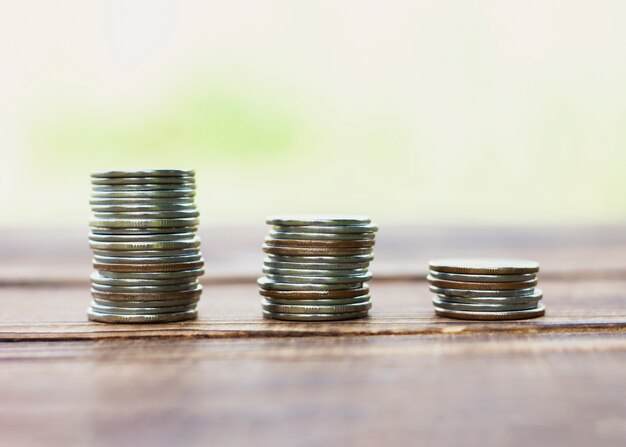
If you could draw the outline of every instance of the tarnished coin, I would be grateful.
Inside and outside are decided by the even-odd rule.
[[[432,275],[428,275],[427,280],[436,287],[445,288],[473,290],[501,290],[522,289],[531,288],[537,285],[537,280],[533,280],[520,282],[503,282],[499,283],[491,282],[472,282],[450,281],[436,279]]]
[[[195,176],[195,171],[186,169],[181,170],[179,169],[155,169],[151,170],[136,170],[122,171],[118,170],[100,171],[94,171],[90,174],[92,178],[102,178],[135,177],[191,177]]]
[[[487,312],[465,311],[449,310],[435,307],[435,313],[439,316],[457,319],[472,320],[514,320],[534,318],[542,316],[545,314],[545,305],[540,304],[534,309],[503,312]]]
[[[194,183],[196,179],[192,176],[178,176],[174,177],[93,177],[91,181],[92,185],[134,185],[157,184],[167,184]]]
[[[434,306],[443,309],[451,310],[468,311],[491,312],[504,312],[522,310],[532,309],[537,307],[538,303],[537,301],[522,303],[503,303],[495,304],[473,303],[460,303],[449,301],[437,297],[432,300]]]
[[[334,305],[330,306],[324,305],[298,305],[290,304],[286,305],[272,304],[266,300],[262,300],[262,307],[265,311],[277,313],[302,314],[328,314],[347,313],[367,311],[371,308],[371,301],[361,303],[341,305]]]
[[[316,306],[320,305],[325,306],[332,306],[370,302],[370,295],[363,295],[351,298],[331,299],[310,299],[306,300],[288,299],[280,299],[265,297],[266,301],[272,304],[279,305],[293,305]]]
[[[173,250],[191,248],[196,248],[200,246],[200,241],[197,237],[193,239],[182,240],[164,241],[142,242],[110,242],[90,241],[90,246],[94,249],[109,251],[132,251]]]
[[[543,298],[543,292],[539,289],[533,289],[532,293],[521,296],[495,296],[491,295],[487,296],[482,296],[476,295],[469,297],[458,296],[442,294],[438,294],[437,296],[447,301],[453,302],[475,304],[506,304],[510,303],[521,304],[535,303]]]
[[[302,264],[317,263],[339,264],[342,263],[358,263],[371,262],[374,258],[372,253],[368,253],[364,254],[347,256],[292,256],[288,255],[286,256],[269,254],[266,258],[271,262],[304,263]]]
[[[439,259],[430,261],[429,265],[431,270],[450,273],[473,274],[489,275],[498,274],[522,274],[535,273],[539,271],[539,264],[533,261],[526,260],[508,259],[473,258],[475,259]]]
[[[196,309],[183,312],[149,315],[130,315],[108,314],[98,312],[93,309],[89,308],[87,313],[89,320],[97,322],[114,323],[127,323],[131,324],[138,323],[168,323],[196,319],[198,314]]]
[[[187,278],[198,277],[202,276],[205,273],[204,268],[197,268],[197,269],[173,271],[169,272],[115,272],[101,271],[99,272],[100,276],[109,278],[132,279],[157,279],[162,280]]]
[[[122,306],[128,308],[158,307],[163,308],[168,308],[180,306],[193,306],[199,302],[199,296],[188,299],[175,299],[156,301],[158,300],[150,301],[112,300],[96,298],[94,296],[94,302],[102,306],[115,307]]]
[[[111,219],[98,218],[89,220],[92,227],[119,228],[119,227],[123,228],[127,227],[132,228],[149,228],[172,227],[178,227],[197,226],[199,222],[197,218],[182,218],[160,219]]]
[[[188,299],[201,296],[202,291],[202,287],[199,283],[194,289],[171,292],[132,292],[104,291],[92,288],[91,293],[94,298],[116,301],[160,301],[180,299]]]
[[[372,222],[367,216],[354,216],[332,215],[284,215],[280,216],[269,216],[266,221],[268,225],[293,226],[309,226],[314,225],[337,226],[345,226],[366,225]]]
[[[263,310],[263,316],[268,319],[272,319],[290,321],[312,322],[313,321],[336,321],[354,319],[363,318],[368,316],[368,311],[344,313],[328,314],[306,314],[280,313],[270,312]]]
[[[303,247],[283,247],[266,244],[262,246],[263,250],[267,253],[284,256],[349,256],[361,254],[366,254],[370,252],[372,248],[339,248]]]
[[[306,240],[286,239],[275,239],[268,236],[265,240],[267,245],[281,247],[302,247],[306,248],[311,247],[326,247],[334,249],[337,248],[370,248],[374,246],[375,242],[374,240],[316,240],[310,239]]]
[[[300,233],[324,233],[329,234],[352,233],[370,233],[378,231],[378,226],[374,224],[364,224],[362,225],[331,226],[325,225],[304,225],[295,227],[291,226],[273,225],[273,230],[280,231],[292,232],[296,231]]]
[[[351,289],[329,290],[313,290],[309,291],[295,290],[291,291],[277,290],[268,290],[261,288],[259,291],[260,295],[275,299],[292,299],[296,300],[325,299],[336,299],[357,297],[369,294],[369,286],[365,284],[361,287]]]
[[[192,310],[196,310],[196,305],[175,306],[165,307],[144,307],[140,308],[120,306],[108,306],[102,305],[96,302],[91,302],[91,309],[97,312],[105,314],[124,315],[157,315],[168,314]]]
[[[319,284],[315,283],[299,284],[279,282],[273,281],[265,277],[262,277],[257,280],[257,283],[261,288],[269,290],[305,291],[339,290],[350,289],[355,289],[361,287],[361,283],[347,284]]]
[[[527,297],[533,294],[537,290],[533,287],[525,289],[513,290],[464,290],[458,289],[442,288],[431,285],[429,288],[434,294],[443,294],[451,296],[470,297],[487,297],[491,296],[496,297]]]
[[[372,240],[376,237],[374,232],[364,233],[309,233],[285,231],[271,230],[269,233],[270,238],[282,240],[282,239],[291,240],[325,240],[332,241],[355,240]]]
[[[520,282],[536,280],[536,274],[525,274],[515,275],[511,274],[507,275],[489,275],[467,274],[463,274],[439,272],[430,270],[430,276],[437,279],[444,280],[468,282]]]
[[[368,272],[367,268],[360,269],[340,270],[322,270],[300,269],[296,269],[274,268],[265,266],[262,273],[285,276],[308,276],[317,277],[321,276],[344,277],[353,277],[356,275],[360,275],[367,274]]]
[[[166,242],[184,240],[182,241],[191,240],[199,240],[194,232],[175,233],[163,234],[100,234],[91,232],[89,235],[89,240],[97,242],[115,242],[130,243],[153,242]]]
[[[348,276],[299,276],[291,275],[293,276],[266,274],[265,277],[269,280],[278,283],[301,284],[347,284],[362,283],[371,280],[372,276],[370,272],[360,274],[356,274]]]
[[[101,271],[114,272],[165,272],[186,270],[203,267],[205,262],[202,260],[192,262],[168,263],[154,263],[138,264],[134,263],[124,264],[118,264],[97,262],[93,261],[93,267]]]
[[[342,270],[350,271],[353,270],[357,271],[366,270],[369,266],[369,262],[357,263],[329,263],[307,262],[288,262],[272,261],[268,256],[264,260],[264,264],[266,268],[274,270],[276,269],[281,270],[307,270],[338,271],[336,274],[340,275]],[[277,273],[275,272],[268,272],[269,273]]]

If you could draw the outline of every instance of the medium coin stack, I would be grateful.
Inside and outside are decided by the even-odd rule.
[[[140,171],[116,171],[96,172],[91,175],[92,185],[91,207],[93,214],[89,239],[94,255],[93,265],[96,270],[91,277],[93,300],[88,310],[88,318],[93,321],[112,323],[157,323],[187,320],[197,318],[197,306],[202,288],[197,279],[204,273],[204,263],[200,250],[200,241],[196,234],[199,214],[194,203],[195,191],[195,173],[189,170],[144,170]]]
[[[534,318],[545,314],[545,306],[539,303],[543,296],[541,289],[536,289],[539,264],[533,261],[504,259],[440,259],[429,262],[430,272],[427,278],[430,284],[430,290],[437,295],[433,299],[436,314],[445,317],[472,320],[508,320]]]
[[[366,317],[371,306],[368,282],[372,276],[368,269],[373,256],[373,249],[377,227],[369,218],[358,216],[278,216],[268,218],[267,222],[272,228],[262,247],[267,256],[264,260],[264,276],[258,279],[262,301],[263,314],[265,318],[296,321],[321,321],[344,320]]]

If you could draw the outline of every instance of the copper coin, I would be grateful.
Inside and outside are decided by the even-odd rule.
[[[430,261],[429,266],[433,270],[450,273],[473,274],[482,274],[486,275],[497,274],[518,274],[535,273],[539,271],[539,263],[527,260],[509,259],[476,258],[474,259],[438,259]]]
[[[91,289],[91,295],[96,298],[113,301],[159,301],[183,299],[187,299],[200,296],[202,292],[202,286],[198,285],[195,289],[175,292],[115,292],[117,291],[109,292]]]
[[[506,282],[502,283],[488,282],[468,282],[454,281],[440,280],[428,275],[427,280],[433,285],[440,288],[446,288],[466,290],[514,290],[531,288],[537,285],[537,280],[526,281],[522,282]]]
[[[488,312],[466,311],[462,311],[448,310],[435,307],[435,311],[436,315],[455,319],[492,321],[497,320],[514,320],[527,319],[539,317],[545,315],[545,305],[540,304],[534,309],[513,311],[501,312]]]
[[[260,289],[259,291],[260,295],[271,298],[280,299],[309,300],[320,299],[351,298],[366,295],[369,293],[369,286],[365,283],[361,288],[338,290],[314,291],[285,291]]]
[[[280,247],[263,243],[262,247],[264,252],[271,254],[286,256],[348,256],[362,254],[368,254],[371,252],[371,248],[334,248],[312,247]]]

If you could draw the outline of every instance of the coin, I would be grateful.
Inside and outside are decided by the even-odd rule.
[[[369,266],[369,262],[357,263],[352,264],[350,263],[325,263],[303,262],[278,262],[271,261],[269,257],[264,259],[264,264],[268,269],[275,270],[308,270],[339,271],[335,274],[340,275],[342,270],[352,271],[353,270],[357,271],[362,270],[366,270]],[[268,272],[272,274],[277,272]]]
[[[269,237],[273,239],[302,240],[373,240],[375,237],[375,233],[371,232],[367,233],[310,233],[275,230],[271,230],[269,233]]]
[[[271,262],[303,263],[301,264],[318,263],[338,264],[347,263],[361,263],[373,261],[373,253],[368,253],[366,254],[343,256],[286,256],[269,254],[266,258]]]
[[[99,272],[100,275],[109,278],[124,278],[147,279],[176,279],[202,276],[205,273],[204,268],[196,268],[196,269],[173,271],[169,272],[113,272],[103,271]]]
[[[92,200],[97,199],[141,199],[164,198],[178,199],[182,201],[193,200],[195,193],[195,189],[191,188],[179,188],[181,189],[163,190],[154,191],[150,190],[136,190],[132,191],[116,190],[100,190],[92,191]]]
[[[189,218],[196,218],[199,216],[199,212],[195,210],[160,211],[122,212],[93,212],[93,216],[98,219],[108,220],[113,219],[122,219],[126,220],[135,219],[160,219],[158,220],[166,219]]]
[[[180,177],[195,176],[195,170],[165,169],[153,169],[151,170],[118,171],[95,171],[91,173],[91,178],[106,178],[129,177]]]
[[[175,292],[190,290],[194,290],[197,286],[198,282],[187,282],[182,284],[151,286],[120,286],[116,285],[114,286],[91,282],[92,289],[105,292],[130,293],[152,293]]]
[[[91,293],[94,298],[104,299],[114,301],[162,301],[170,299],[187,299],[196,297],[200,297],[202,291],[202,287],[199,283],[194,289],[171,292],[132,292],[106,291],[91,289]]]
[[[295,227],[291,226],[274,225],[273,228],[276,231],[284,231],[288,232],[292,231],[296,231],[300,233],[323,233],[330,234],[353,233],[370,233],[378,231],[378,226],[374,224],[365,224],[363,225],[330,226],[304,225]]]
[[[267,253],[285,256],[306,256],[310,255],[315,256],[349,256],[361,254],[366,254],[370,252],[371,248],[332,248],[310,247],[306,248],[302,247],[281,247],[267,244],[263,244],[263,250]]]
[[[194,248],[200,247],[200,239],[195,238],[195,239],[171,241],[137,242],[110,242],[90,241],[90,248],[108,251],[141,251],[146,250],[150,251],[157,250],[172,250]]]
[[[93,261],[93,267],[101,271],[114,272],[167,272],[185,270],[203,267],[205,262],[201,260],[194,262],[167,263],[137,264],[135,263],[123,264],[104,263]]]
[[[133,184],[119,185],[92,185],[92,192],[105,192],[134,191],[140,191],[144,192],[149,191],[171,190],[190,189],[196,188],[194,182],[187,182],[183,183],[162,184],[164,183],[134,185]]]
[[[368,316],[368,311],[344,313],[326,314],[304,314],[280,313],[270,312],[263,310],[263,314],[264,318],[271,319],[291,321],[309,322],[318,321],[337,321],[363,318]]]
[[[311,299],[307,300],[287,299],[279,299],[266,297],[264,300],[272,304],[281,305],[306,305],[310,306],[323,305],[329,305],[331,306],[340,305],[362,303],[370,301],[370,295],[363,295],[352,298],[334,299]]]
[[[167,207],[180,208],[194,208],[193,197],[184,197],[180,199],[169,197],[122,198],[114,198],[98,197],[90,199],[90,203],[92,210],[96,207],[124,207],[124,209],[137,207],[141,210],[141,207],[156,207],[163,208]]]
[[[112,323],[166,323],[183,321],[187,320],[196,319],[198,314],[196,310],[192,310],[181,312],[163,314],[147,315],[131,315],[109,314],[101,313],[89,308],[87,313],[89,320],[97,322]]]
[[[490,296],[497,297],[526,297],[531,295],[537,290],[533,287],[525,289],[513,290],[467,290],[444,288],[437,287],[432,285],[428,287],[434,294],[444,294],[449,296],[472,297]]]
[[[321,276],[344,277],[351,277],[355,275],[363,275],[369,273],[367,268],[345,270],[322,270],[300,269],[296,269],[274,268],[265,266],[263,269],[263,273],[285,276],[297,275],[298,276]]]
[[[127,242],[131,243],[148,242],[166,242],[191,239],[195,240],[199,240],[196,236],[194,232],[160,234],[101,234],[100,234],[91,232],[89,235],[89,240],[97,242]]]
[[[158,301],[141,301],[119,300],[113,300],[94,298],[93,302],[102,306],[115,307],[121,306],[128,308],[159,307],[166,308],[180,306],[191,306],[198,303],[199,299],[199,295],[195,297],[187,299],[174,299]]]
[[[334,299],[358,297],[369,294],[369,286],[366,284],[360,287],[351,289],[329,290],[312,290],[308,291],[298,290],[291,290],[287,291],[281,290],[268,290],[261,288],[259,291],[260,295],[274,299],[300,299],[304,300],[311,299]]]
[[[434,306],[438,308],[450,310],[468,311],[491,312],[502,312],[522,310],[533,309],[537,307],[538,303],[537,301],[521,303],[501,303],[495,304],[473,303],[459,303],[445,300],[442,298],[437,297],[432,300]]]
[[[261,288],[269,290],[278,290],[301,291],[311,291],[334,290],[355,289],[360,287],[362,283],[356,283],[348,285],[346,284],[319,284],[315,283],[303,284],[296,284],[272,281],[272,280],[265,277],[257,279],[257,283]]]
[[[270,237],[264,239],[267,245],[281,247],[302,247],[306,248],[311,247],[349,248],[360,248],[371,247],[375,244],[374,240],[316,240],[310,239],[306,240],[286,239],[274,239]]]
[[[428,275],[427,279],[432,285],[443,288],[447,288],[471,290],[501,290],[524,289],[533,287],[537,285],[537,280],[533,280],[520,282],[503,282],[499,283],[491,282],[470,282],[452,281],[440,280]]]
[[[456,281],[468,282],[518,282],[531,281],[536,279],[536,274],[525,274],[515,275],[511,274],[507,275],[489,275],[467,274],[445,273],[431,270],[429,275],[436,279]]]
[[[429,263],[431,270],[450,273],[473,274],[489,275],[496,274],[520,274],[535,273],[539,271],[539,264],[533,261],[510,259],[499,259],[478,258],[474,259],[441,259],[433,260]]]
[[[362,283],[368,281],[372,278],[372,274],[369,272],[362,274],[356,274],[349,276],[307,276],[289,275],[291,276],[284,275],[266,274],[265,277],[269,280],[278,283],[303,284],[347,284]]]
[[[168,184],[191,183],[195,181],[193,176],[179,176],[175,177],[102,177],[104,178],[94,177],[91,181],[93,185],[132,185],[155,184]]]
[[[458,319],[471,320],[513,320],[534,318],[542,316],[545,314],[545,305],[540,304],[534,309],[513,311],[501,312],[487,312],[465,311],[448,310],[435,307],[435,313],[439,316]]]
[[[290,304],[286,305],[274,304],[263,299],[262,306],[264,311],[276,313],[303,314],[330,314],[360,312],[369,310],[371,307],[371,301],[367,301],[363,303],[348,304],[342,305],[300,305]]]
[[[180,227],[193,226],[197,226],[199,222],[197,218],[182,218],[160,219],[109,219],[98,218],[90,220],[90,225],[94,227],[116,228],[120,227],[141,228]]]
[[[476,304],[486,304],[523,303],[536,302],[542,299],[543,295],[542,290],[534,288],[532,292],[522,296],[486,296],[474,295],[470,297],[457,296],[444,294],[438,294],[437,296],[447,301],[454,302]]]
[[[160,307],[143,307],[139,308],[120,306],[110,306],[102,305],[94,301],[91,304],[91,309],[97,312],[104,314],[127,315],[155,315],[177,313],[175,312],[191,311],[195,310],[195,303],[191,305]]]
[[[119,278],[113,278],[102,276],[97,272],[95,272],[91,275],[92,287],[97,288],[104,286],[137,287],[151,287],[155,291],[180,290],[193,289],[197,284],[197,280],[195,277],[189,278],[173,278],[160,280],[156,279]]]
[[[367,216],[345,216],[337,215],[333,216],[311,215],[285,215],[281,216],[269,216],[266,221],[268,225],[295,226],[307,226],[316,225],[339,226],[345,226],[366,225],[372,222]]]

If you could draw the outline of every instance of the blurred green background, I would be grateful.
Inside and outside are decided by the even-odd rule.
[[[261,224],[266,214],[286,212],[368,213],[380,223],[505,224],[565,224],[626,222],[626,1],[398,1],[388,2],[338,1],[119,1],[19,1],[0,4],[0,226],[87,225],[90,170],[167,167],[195,168],[198,176],[198,201],[205,224]]]

